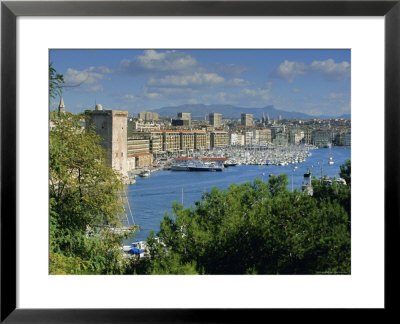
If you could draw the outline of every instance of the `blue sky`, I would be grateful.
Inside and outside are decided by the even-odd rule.
[[[50,50],[50,60],[57,72],[63,74],[66,82],[63,97],[67,110],[76,113],[88,109],[94,109],[95,103],[102,104],[105,109],[127,110],[132,113],[164,107],[191,103],[208,104],[230,104],[242,107],[254,108],[272,105],[277,109],[301,112],[317,116],[322,115],[338,116],[350,113],[351,57],[351,50],[188,50],[184,49],[108,50],[95,49],[85,50],[61,50]],[[51,111],[59,105],[56,99],[51,105]]]

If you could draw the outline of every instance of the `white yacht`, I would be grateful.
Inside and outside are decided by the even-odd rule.
[[[332,145],[330,145],[330,154],[328,163],[329,165],[333,165],[334,163],[332,156],[332,148],[331,150]]]
[[[146,170],[142,171],[140,174],[139,172],[139,176],[144,177],[149,177],[151,173],[150,170]]]

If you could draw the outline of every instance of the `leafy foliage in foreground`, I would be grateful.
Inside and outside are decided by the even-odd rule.
[[[82,117],[70,114],[62,115],[53,114],[52,117],[56,127],[50,132],[49,173],[50,236],[50,274],[106,273],[120,273],[124,271],[120,248],[123,237],[129,235],[120,233],[114,230],[120,226],[120,215],[123,211],[119,192],[122,188],[122,184],[115,172],[105,164],[104,152],[100,144],[100,137],[95,134],[94,130],[81,127]]]
[[[215,187],[208,193],[204,193],[201,201],[197,202],[195,207],[188,209],[177,203],[173,204],[173,218],[166,214],[162,222],[158,237],[164,245],[155,243],[149,237],[152,258],[136,269],[136,273],[179,273],[179,269],[189,269],[198,273],[211,274],[289,274],[350,273],[350,189],[345,185],[337,183],[331,185],[315,182],[313,198],[299,191],[287,191],[288,180],[286,175],[279,175],[266,183],[256,178],[255,183],[233,184],[226,190],[222,191]]]
[[[52,63],[50,63],[49,68],[49,98],[55,99],[57,96],[60,97],[62,96],[62,92],[65,81],[64,82],[64,77],[62,74],[58,74],[56,70],[53,68]]]

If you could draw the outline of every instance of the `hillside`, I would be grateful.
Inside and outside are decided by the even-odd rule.
[[[298,112],[290,112],[276,109],[272,106],[268,106],[261,108],[246,108],[229,105],[215,105],[193,104],[184,104],[186,105],[162,107],[163,108],[152,110],[158,113],[162,117],[168,117],[172,118],[176,117],[178,112],[186,112],[191,113],[192,119],[201,119],[208,118],[209,113],[215,112],[222,114],[223,118],[234,118],[239,119],[242,113],[248,113],[253,114],[253,118],[262,118],[264,112],[266,118],[268,113],[270,119],[278,119],[280,115],[284,119],[300,119],[304,120],[316,118],[333,118],[329,116],[313,116]]]

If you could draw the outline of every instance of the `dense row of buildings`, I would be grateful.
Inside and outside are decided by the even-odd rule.
[[[222,113],[210,113],[208,121],[191,120],[191,114],[186,112],[179,112],[174,119],[160,119],[157,113],[143,111],[139,113],[137,117],[129,116],[127,111],[105,110],[98,103],[91,113],[90,123],[94,125],[97,132],[103,139],[102,145],[106,150],[110,166],[125,175],[133,169],[147,167],[153,164],[153,159],[161,155],[180,154],[195,150],[206,150],[224,147],[231,145],[240,146],[264,146],[272,143],[278,145],[296,145],[304,143],[311,144],[320,147],[325,147],[330,145],[351,146],[350,120],[312,120],[308,121],[286,120],[270,120],[268,115],[259,120],[254,120],[252,114],[242,113],[240,120],[222,119]],[[61,98],[59,112],[65,112],[65,105]]]

